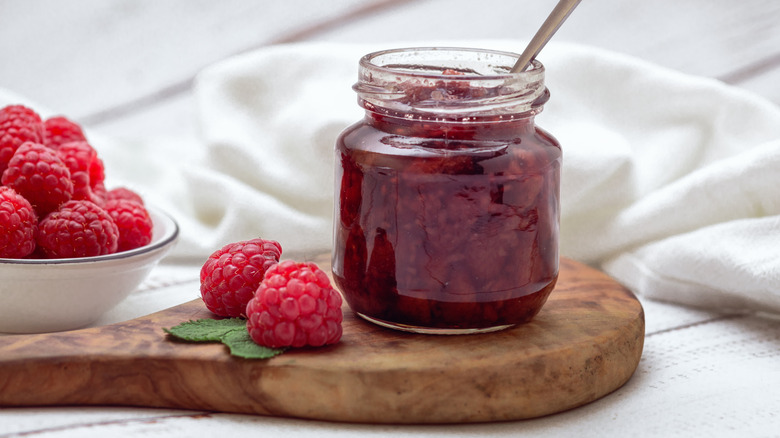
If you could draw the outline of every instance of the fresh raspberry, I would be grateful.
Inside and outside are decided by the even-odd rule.
[[[252,240],[237,242],[226,245],[212,254],[203,265],[200,274],[200,289],[203,300],[207,308],[212,312],[220,316],[237,317],[245,315],[245,310],[247,303],[253,296],[263,278],[266,271],[278,262],[282,251],[279,242],[257,238]]]
[[[44,121],[44,133],[43,144],[54,149],[58,149],[60,145],[74,141],[87,141],[81,126],[63,116],[55,116]]]
[[[95,201],[99,206],[103,206],[107,200],[107,194],[108,192],[103,182],[99,182],[92,189]]]
[[[97,152],[90,144],[85,141],[77,141],[61,144],[56,151],[57,154],[69,169],[74,188],[73,189],[73,194],[71,199],[78,200],[88,200],[99,204],[92,189],[90,170],[97,159]]]
[[[37,218],[32,207],[28,201],[11,188],[0,186],[0,257],[7,258],[23,258],[33,253],[35,246],[35,236],[37,229]]]
[[[112,189],[106,193],[106,201],[118,199],[124,199],[134,201],[144,206],[144,201],[141,195],[130,189],[125,187],[117,187]]]
[[[29,141],[39,143],[43,142],[44,132],[43,123],[39,115],[31,109],[21,105],[10,105],[0,109],[0,174],[4,171],[15,152],[22,144]]]
[[[59,157],[55,151],[39,143],[26,142],[21,145],[8,163],[7,169],[3,172],[1,181],[3,185],[10,186],[27,199],[32,205],[40,218],[55,210],[62,204],[72,198],[74,188],[69,169]]]
[[[342,301],[341,295],[333,288],[327,275],[315,263],[302,263],[286,260],[270,268],[266,273],[252,300],[246,306],[248,333],[257,344],[274,348],[285,347],[320,346],[338,342],[342,334],[341,324],[343,317],[341,309]]]
[[[96,154],[94,158],[91,162],[89,168],[90,186],[94,193],[100,185],[104,184],[105,178],[105,171],[104,164],[101,158]]]
[[[149,244],[152,239],[153,223],[149,213],[144,206],[136,202],[124,199],[114,199],[106,202],[103,208],[109,213],[117,226],[119,231],[119,238],[117,251],[124,251],[140,247]]]
[[[90,201],[78,200],[65,202],[58,210],[51,213],[39,222],[37,243],[47,258],[73,258],[88,257],[115,253],[118,245],[119,231],[108,212]]]

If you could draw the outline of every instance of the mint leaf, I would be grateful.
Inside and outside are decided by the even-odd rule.
[[[220,320],[212,319],[202,319],[183,323],[169,329],[162,329],[167,333],[182,340],[193,342],[220,342],[222,336],[234,330],[242,329],[246,330],[246,320],[239,318],[229,318]]]
[[[246,320],[242,318],[228,318],[219,320],[205,318],[207,319],[191,320],[170,328],[163,328],[164,332],[177,339],[189,342],[221,342],[228,347],[232,355],[248,359],[265,359],[273,357],[285,351],[284,349],[277,349],[265,347],[255,343],[250,337],[246,328]]]
[[[284,349],[278,349],[261,346],[253,341],[249,335],[246,329],[232,331],[226,334],[222,338],[222,342],[227,345],[232,355],[248,359],[265,359],[273,357],[285,351]]]

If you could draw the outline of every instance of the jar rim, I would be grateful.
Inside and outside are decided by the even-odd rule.
[[[359,104],[368,110],[400,115],[465,119],[472,117],[503,115],[532,115],[541,111],[550,96],[544,83],[545,69],[541,62],[534,60],[528,70],[514,73],[510,71],[519,57],[516,53],[487,49],[452,47],[407,47],[376,51],[363,56],[359,62],[358,82],[352,87],[358,94]]]
[[[531,61],[530,67],[521,72],[512,73],[511,69],[520,55],[513,52],[469,47],[444,47],[425,46],[421,47],[406,47],[380,50],[366,54],[359,61],[360,67],[393,74],[400,74],[423,78],[440,78],[468,80],[481,79],[497,79],[526,78],[530,79],[544,73],[545,69],[542,63],[535,59]],[[373,62],[381,57],[405,53],[424,53],[461,53],[495,55],[504,57],[511,62],[504,66],[505,72],[488,75],[473,73],[465,73],[455,76],[432,73],[427,73],[422,71],[402,70]]]

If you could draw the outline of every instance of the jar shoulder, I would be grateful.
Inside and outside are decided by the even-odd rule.
[[[546,154],[559,155],[561,148],[559,141],[548,131],[536,125],[513,131],[505,131],[503,135],[474,135],[465,137],[456,135],[421,135],[417,132],[395,132],[377,128],[374,124],[362,120],[352,124],[342,131],[336,140],[336,149],[343,152],[372,153],[403,156],[440,156],[445,153],[449,155],[474,154],[479,155],[484,153],[513,150],[546,150]]]

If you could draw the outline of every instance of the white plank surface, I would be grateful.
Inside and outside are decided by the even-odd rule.
[[[0,87],[19,93],[54,111],[82,121],[88,129],[113,137],[174,139],[184,144],[197,138],[190,84],[201,68],[233,55],[280,41],[366,41],[379,43],[414,42],[487,38],[529,38],[555,4],[555,0],[426,0],[397,2],[358,0],[213,1],[193,0],[70,0],[0,0]],[[338,437],[362,436],[617,436],[630,429],[638,436],[778,436],[780,400],[775,389],[762,387],[763,380],[777,377],[780,367],[780,321],[749,315],[730,315],[644,300],[647,322],[645,354],[634,380],[602,401],[566,413],[532,421],[456,427],[369,426],[184,411],[118,408],[0,408],[0,437],[181,436],[232,434]],[[660,0],[654,1],[584,0],[555,39],[592,45],[642,58],[687,73],[722,79],[780,104],[780,2],[773,0]],[[197,266],[159,268],[138,292],[105,318],[104,322],[140,315],[191,299],[197,292]],[[697,372],[679,374],[679,363]]]
[[[14,63],[4,63],[0,83],[51,107],[77,118],[118,105],[165,93],[173,87],[174,92],[186,87],[195,73],[206,65],[233,54],[242,52],[270,42],[299,27],[305,27],[344,13],[361,4],[361,0],[260,2],[229,0],[217,2],[200,0],[184,1],[124,0],[117,1],[85,0],[65,1],[47,0],[32,0],[23,2],[3,1],[1,11],[2,60],[15,59]]]
[[[572,41],[618,51],[689,73],[717,77],[762,60],[769,54],[780,54],[780,3],[769,0],[749,0],[741,2],[722,0],[660,0],[654,1],[584,0],[555,36],[555,41]],[[518,38],[529,39],[555,4],[554,0],[531,0],[511,2],[500,0],[482,0],[479,5],[467,0],[431,0],[411,4],[405,8],[393,10],[374,18],[357,21],[324,34],[320,39],[339,41],[351,40],[384,41],[396,39],[419,40],[442,38]]]

